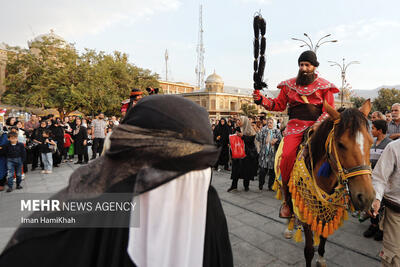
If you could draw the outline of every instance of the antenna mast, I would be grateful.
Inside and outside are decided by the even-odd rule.
[[[165,66],[166,68],[165,81],[168,81],[168,66],[167,62],[169,58],[168,51],[166,48],[165,52],[165,56],[164,54],[165,58]]]
[[[202,14],[202,5],[200,5],[199,14],[199,30],[198,35],[197,56],[197,62],[195,70],[196,74],[196,78],[197,86],[200,90],[204,85],[204,78],[205,74],[204,61],[204,53],[205,51],[203,41],[203,35]]]

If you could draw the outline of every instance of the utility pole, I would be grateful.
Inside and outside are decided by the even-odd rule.
[[[198,89],[200,89],[203,87],[204,83],[205,70],[204,65],[204,53],[205,51],[203,41],[203,35],[202,16],[202,5],[200,5],[199,14],[199,30],[198,35],[197,56],[197,61],[195,70],[196,76],[196,80]]]

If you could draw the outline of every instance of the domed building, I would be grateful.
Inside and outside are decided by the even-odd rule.
[[[37,42],[43,42],[47,40],[52,41],[56,41],[58,40],[64,42],[62,43],[66,43],[65,39],[60,36],[56,34],[55,34],[53,29],[51,29],[49,33],[41,34],[37,36],[31,41],[28,42],[29,47],[31,47],[31,45]]]
[[[47,42],[52,45],[48,47],[59,49],[63,49],[67,47],[67,43],[65,39],[60,36],[56,34],[55,34],[53,29],[51,29],[49,33],[42,34],[37,36],[32,40],[28,41],[28,45],[30,52],[36,55],[40,54],[40,50],[36,47],[38,46],[45,42]]]
[[[221,77],[222,76],[217,75],[214,69],[214,73],[207,77],[205,84],[206,85],[205,90],[207,92],[216,92],[223,93],[224,85],[224,83]]]
[[[180,95],[193,101],[207,109],[211,118],[218,118],[242,113],[241,108],[241,104],[248,104],[256,106],[258,113],[265,111],[262,107],[254,105],[251,89],[240,89],[232,87],[225,87],[223,79],[214,70],[214,73],[208,76],[205,82],[205,88],[201,90],[188,93],[182,93]],[[270,94],[268,91],[264,93]]]
[[[39,55],[40,51],[37,47],[37,45],[43,42],[48,41],[53,45],[50,47],[65,49],[68,45],[65,39],[58,35],[54,33],[54,30],[50,30],[50,32],[36,36],[33,40],[27,42],[29,50],[29,52],[35,55]],[[7,66],[8,53],[13,51],[8,45],[4,43],[0,43],[0,97],[6,90],[5,82],[6,64]]]

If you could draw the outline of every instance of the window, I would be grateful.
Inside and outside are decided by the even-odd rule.
[[[220,99],[219,102],[219,109],[223,109],[224,108],[224,104],[223,99]]]
[[[213,99],[211,101],[211,110],[215,110],[216,108],[216,101],[217,100]]]
[[[238,110],[237,109],[236,105],[237,103],[233,101],[231,102],[230,103],[230,110],[234,111]]]

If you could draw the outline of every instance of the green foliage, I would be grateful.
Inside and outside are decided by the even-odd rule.
[[[392,104],[396,103],[400,103],[400,90],[396,89],[383,88],[378,91],[378,96],[373,102],[373,106],[375,110],[383,112],[388,111],[392,110],[391,109]]]
[[[139,68],[128,62],[128,55],[116,51],[112,54],[86,49],[80,56],[73,45],[58,40],[43,39],[45,40],[31,44],[31,50],[15,48],[8,54],[6,84],[7,90],[3,96],[2,102],[23,107],[57,108],[61,114],[67,114],[77,109],[86,114],[95,114],[101,111],[109,115],[119,113],[122,100],[128,98],[131,88],[139,88],[145,93],[145,87],[158,87],[158,75],[153,73],[149,70]]]
[[[366,100],[365,98],[361,97],[351,97],[350,100],[353,105],[354,108],[360,108],[362,105]]]
[[[256,106],[253,104],[246,103],[242,103],[241,106],[241,110],[244,114],[246,116],[253,116],[258,114],[258,112]]]

